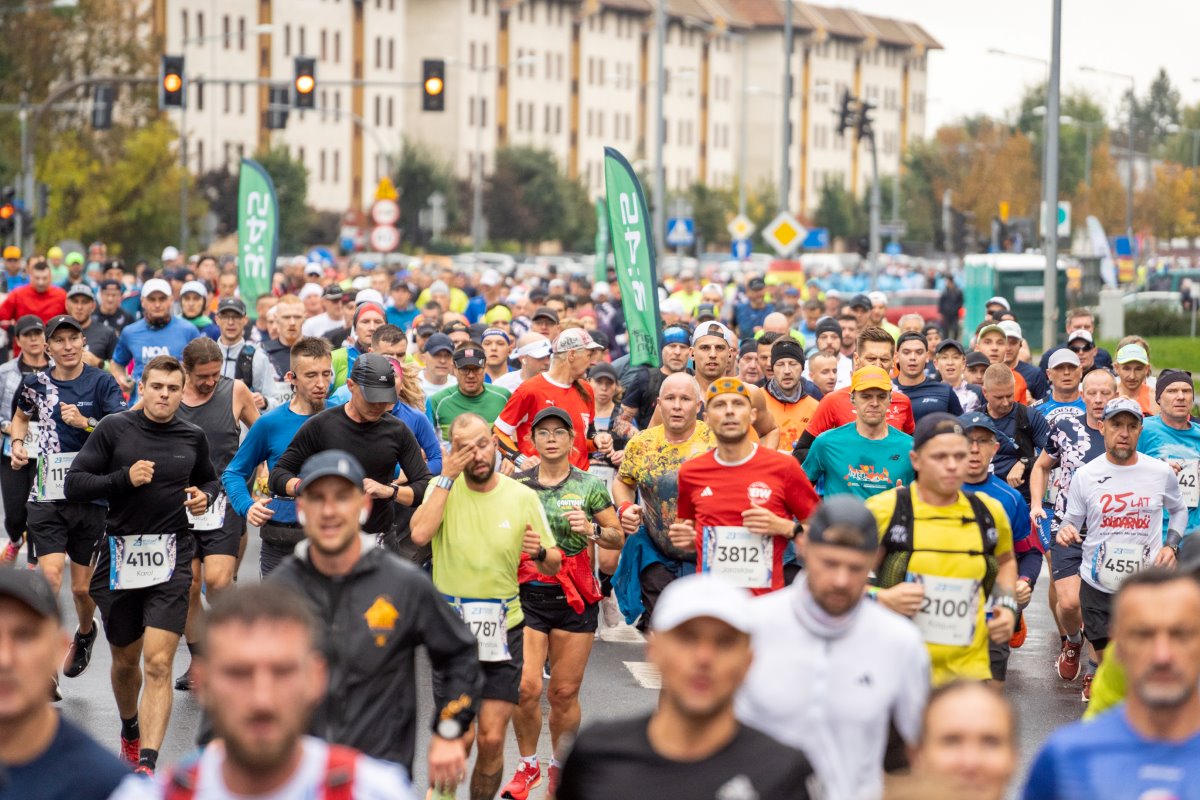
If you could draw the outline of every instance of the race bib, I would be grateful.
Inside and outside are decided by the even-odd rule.
[[[738,587],[754,589],[770,588],[772,582],[771,537],[754,534],[744,527],[730,526],[707,526],[703,528],[704,571],[718,576]]]
[[[172,534],[142,536],[138,535],[116,536],[108,537],[110,552],[110,590],[122,590],[144,588],[164,583],[171,579],[176,565],[176,536]]]
[[[222,492],[217,495],[204,514],[197,516],[187,510],[187,515],[190,529],[197,531],[212,531],[222,528],[227,504],[227,496]]]
[[[36,480],[36,496],[39,501],[65,500],[65,478],[77,453],[56,453],[47,455],[43,458],[39,459]]]
[[[611,494],[613,482],[617,472],[615,468],[604,464],[590,464],[588,470],[589,473],[603,481]]]
[[[1093,579],[1103,588],[1110,592],[1116,592],[1124,581],[1144,567],[1147,553],[1144,545],[1139,542],[1116,540],[1110,539],[1098,545],[1093,559],[1092,570]]]
[[[930,644],[957,646],[968,646],[974,641],[980,598],[980,582],[972,579],[943,577],[909,572],[907,581],[924,585],[925,592],[922,604],[914,619],[925,641]]]
[[[1188,509],[1200,507],[1200,460],[1195,459],[1187,460],[1172,460],[1168,463],[1181,465],[1177,476],[1178,483],[1184,504]]]
[[[28,423],[28,428],[27,433],[23,440],[29,459],[35,459],[39,457],[40,451],[39,422],[30,420]],[[12,436],[5,436],[3,440],[3,457],[9,457],[12,455]]]
[[[512,660],[508,645],[507,626],[507,603],[502,600],[464,600],[455,604],[456,610],[469,627],[477,642],[479,660],[483,662],[500,662]]]
[[[1045,494],[1043,505],[1050,507],[1054,507],[1056,503],[1059,492],[1058,486],[1062,470],[1061,466],[1050,470],[1048,474]]]

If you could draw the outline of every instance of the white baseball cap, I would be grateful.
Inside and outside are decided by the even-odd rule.
[[[160,292],[170,298],[173,294],[171,286],[166,280],[157,278],[146,281],[141,290],[141,298],[147,298],[151,293]]]
[[[483,272],[480,277],[480,286],[493,287],[501,285],[502,281],[502,277],[498,271],[494,269],[488,269]]]
[[[1004,332],[1007,338],[1023,339],[1021,326],[1015,320],[1003,320],[997,324]]]
[[[729,328],[721,323],[714,321],[707,321],[697,326],[691,337],[691,343],[694,348],[700,339],[706,336],[719,336],[723,338],[731,348],[737,347],[737,339]]]
[[[173,261],[179,257],[180,253],[176,247],[172,246],[166,246],[162,252],[161,259],[163,261]]]
[[[382,294],[377,290],[368,288],[358,291],[355,297],[355,306],[365,303],[374,303],[382,307],[386,307],[385,301]]]
[[[185,282],[180,291],[180,297],[189,293],[199,294],[201,297],[208,298],[208,291],[206,286],[202,281],[196,280]]]
[[[1068,348],[1063,347],[1054,351],[1049,358],[1047,366],[1048,369],[1054,369],[1065,364],[1080,368],[1081,363],[1077,355]]]
[[[663,592],[656,604],[652,618],[652,628],[657,632],[669,631],[694,619],[709,617],[716,619],[743,633],[750,633],[752,626],[749,594],[744,590],[734,586],[725,580],[710,574],[699,573],[677,579],[671,582]]]
[[[299,299],[304,300],[310,297],[319,297],[323,295],[323,288],[317,283],[310,282],[305,284],[299,291],[297,295]]]
[[[868,298],[872,305],[887,305],[887,298],[886,294],[880,291],[873,291],[868,294]]]
[[[321,276],[324,271],[323,265],[319,262],[315,261],[308,261],[303,272],[307,275]]]

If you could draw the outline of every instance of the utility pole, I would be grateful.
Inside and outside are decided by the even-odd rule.
[[[666,0],[658,0],[656,7],[655,28],[655,47],[657,67],[655,107],[656,122],[654,208],[652,217],[654,228],[652,236],[659,260],[665,255],[663,244],[665,234],[665,184],[664,149],[663,142],[666,123],[664,117],[664,95],[666,72],[664,57],[667,18],[666,9]]]
[[[180,164],[182,172],[180,180],[180,238],[179,251],[184,254],[188,253],[187,244],[189,237],[189,186],[187,130],[186,125],[186,100],[180,111]],[[185,88],[185,99],[187,93]]]
[[[789,210],[791,176],[789,155],[792,135],[791,128],[792,82],[793,84],[792,67],[794,46],[793,23],[793,0],[784,0],[785,11],[784,40],[783,111],[781,154],[780,192],[779,207],[781,212]]]
[[[1061,28],[1062,0],[1053,0],[1052,23],[1052,44],[1046,106],[1046,153],[1044,185],[1046,214],[1045,227],[1045,241],[1046,263],[1044,272],[1043,337],[1043,349],[1051,346],[1057,329],[1058,247],[1057,217],[1058,207],[1059,136],[1061,49]]]

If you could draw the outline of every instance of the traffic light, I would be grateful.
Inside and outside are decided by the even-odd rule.
[[[315,73],[316,58],[301,56],[294,59],[293,107],[302,110],[315,108],[315,90],[316,86]]]
[[[185,104],[185,87],[184,56],[163,55],[161,60],[160,75],[160,108],[183,108]]]
[[[116,87],[110,84],[101,84],[94,87],[91,117],[91,125],[94,130],[107,130],[111,128],[113,123],[113,106],[116,95]]]
[[[7,237],[13,233],[16,216],[19,212],[15,204],[15,188],[6,186],[0,194],[0,237]]]
[[[268,98],[268,107],[266,113],[266,130],[281,130],[286,128],[289,112],[289,90],[287,84],[278,84],[269,87]]]
[[[445,108],[445,61],[440,59],[427,59],[422,61],[423,83],[423,111],[442,112]]]
[[[839,118],[837,129],[838,135],[843,135],[846,129],[853,126],[853,114],[852,107],[853,99],[848,90],[844,90],[841,100],[840,109],[834,112]]]
[[[871,112],[875,109],[875,105],[864,100],[859,102],[859,110],[857,115],[856,128],[859,140],[873,137],[872,121]]]

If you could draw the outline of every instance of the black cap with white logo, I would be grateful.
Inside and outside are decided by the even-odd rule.
[[[366,401],[372,403],[393,402],[397,400],[395,372],[391,364],[384,356],[369,353],[358,357],[349,376],[360,388]]]

